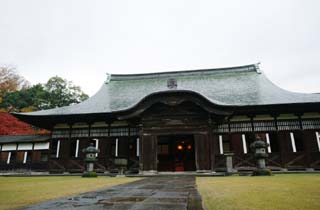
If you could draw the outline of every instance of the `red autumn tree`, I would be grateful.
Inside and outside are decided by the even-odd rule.
[[[21,121],[20,121],[8,113],[2,112],[0,112],[0,135],[13,135],[32,134],[44,134],[49,132],[46,130],[40,129],[36,129],[34,128],[30,125]]]

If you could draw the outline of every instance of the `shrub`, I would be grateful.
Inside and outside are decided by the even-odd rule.
[[[272,175],[272,171],[269,169],[259,169],[261,170],[257,169],[259,170],[254,170],[252,176],[271,176]]]
[[[82,177],[89,178],[96,178],[97,177],[97,173],[94,171],[90,172],[85,172],[82,176]]]

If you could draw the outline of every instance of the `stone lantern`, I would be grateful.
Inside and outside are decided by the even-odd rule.
[[[267,147],[270,145],[264,141],[258,136],[256,140],[250,146],[254,153],[254,156],[257,162],[257,168],[258,169],[254,170],[253,175],[259,176],[267,175],[271,175],[271,171],[268,169],[266,169],[266,165],[265,160],[268,156],[267,151]]]
[[[118,168],[119,174],[118,176],[123,176],[125,169],[127,168],[128,160],[124,158],[115,158],[114,161],[115,166]]]
[[[85,153],[85,157],[84,162],[85,162],[86,170],[83,174],[83,177],[96,177],[97,175],[95,171],[94,170],[94,162],[96,162],[97,161],[96,156],[97,153],[99,153],[99,149],[95,148],[93,145],[93,143],[91,143],[88,147],[82,150]]]

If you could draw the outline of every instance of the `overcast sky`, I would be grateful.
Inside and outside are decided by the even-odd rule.
[[[235,66],[261,62],[261,68],[272,81],[281,87],[292,91],[303,92],[320,92],[320,0],[284,0],[250,1],[246,0],[230,1],[196,0],[192,1],[182,0],[126,0],[108,0],[104,1],[84,0],[0,0],[0,65],[15,65],[19,73],[32,83],[45,82],[52,76],[57,75],[72,81],[90,95],[94,94],[100,87],[106,78],[105,73],[135,73]]]

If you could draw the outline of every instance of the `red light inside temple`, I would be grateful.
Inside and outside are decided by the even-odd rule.
[[[183,150],[183,146],[182,145],[178,145],[177,148],[179,150]]]
[[[191,150],[192,146],[190,145],[188,145],[187,148],[189,150]]]

